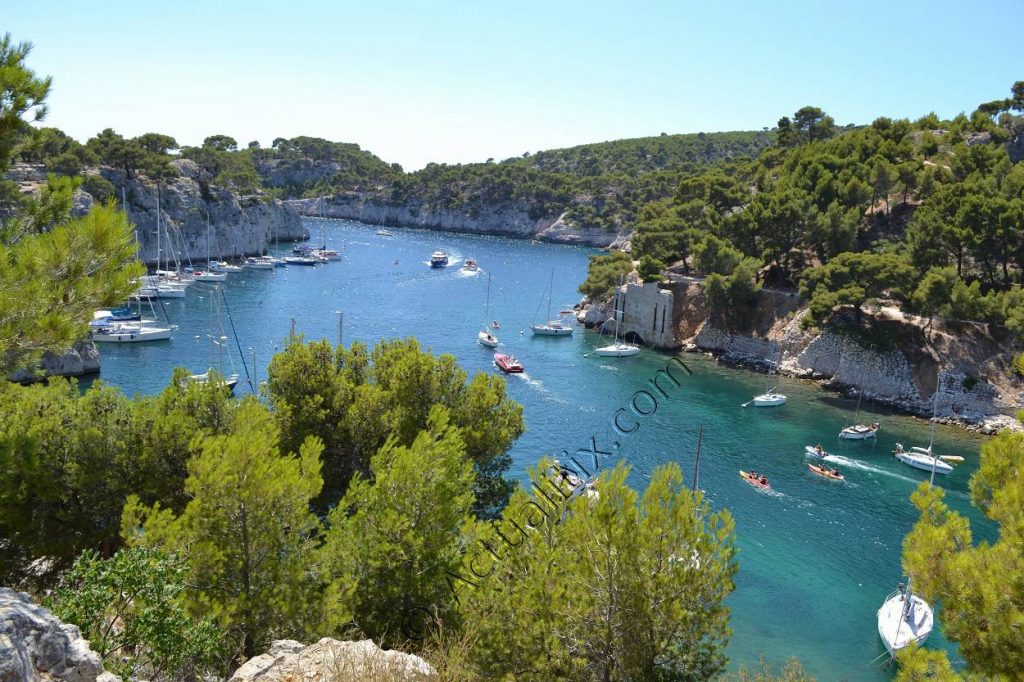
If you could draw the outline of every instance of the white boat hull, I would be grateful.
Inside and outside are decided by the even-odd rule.
[[[606,357],[626,357],[635,355],[641,351],[639,347],[627,344],[614,344],[614,345],[598,348],[594,351],[596,355]]]
[[[214,272],[195,273],[193,276],[195,281],[225,281],[227,278],[227,273],[222,272],[218,273]]]
[[[185,288],[169,287],[158,287],[155,291],[155,298],[185,298]]]
[[[482,345],[489,348],[495,348],[498,346],[499,342],[498,338],[486,332],[482,331],[478,333],[478,342]]]
[[[176,327],[135,327],[124,326],[93,331],[92,340],[98,343],[133,343],[164,340],[169,340]]]
[[[274,264],[272,262],[260,261],[254,262],[246,262],[243,267],[247,269],[262,270],[270,270],[274,268]]]
[[[911,595],[911,606],[904,620],[903,615],[905,596],[898,591],[887,599],[877,613],[878,633],[890,655],[894,657],[898,651],[912,644],[922,645],[928,638],[934,625],[933,611],[925,601],[916,595]]]
[[[768,393],[753,397],[752,402],[755,407],[767,407],[780,406],[786,403],[787,399],[785,395],[773,393]]]
[[[927,454],[915,452],[902,452],[895,455],[898,460],[912,467],[929,473],[933,471],[938,474],[947,475],[953,471],[953,467],[947,463],[936,457]]]
[[[859,430],[855,427],[847,427],[842,430],[839,435],[839,439],[852,440],[863,440],[875,438],[877,434],[877,429]]]
[[[531,325],[531,330],[534,335],[543,336],[571,336],[573,332],[573,328],[564,326],[560,327],[553,327],[549,325]]]

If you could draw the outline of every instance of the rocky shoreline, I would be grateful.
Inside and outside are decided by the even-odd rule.
[[[968,324],[951,330],[938,321],[926,334],[923,321],[886,310],[874,311],[871,324],[886,344],[885,348],[867,347],[857,340],[830,330],[804,330],[800,324],[807,312],[796,293],[765,290],[743,329],[727,330],[708,313],[701,283],[688,278],[666,283],[642,283],[635,276],[617,292],[614,301],[580,304],[577,316],[580,324],[613,331],[612,310],[620,310],[620,333],[628,341],[660,350],[703,353],[726,365],[764,372],[769,352],[781,354],[779,374],[814,382],[824,389],[850,394],[860,393],[865,400],[930,420],[938,391],[937,421],[988,434],[1007,428],[1022,429],[1014,415],[1024,404],[1021,381],[1012,374],[1013,351],[994,342],[986,330]]]

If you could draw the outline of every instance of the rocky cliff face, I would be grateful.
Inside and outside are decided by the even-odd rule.
[[[347,219],[372,224],[425,228],[446,231],[498,235],[560,243],[579,244],[600,247],[609,247],[622,241],[622,237],[616,233],[575,229],[565,221],[564,216],[531,218],[525,206],[510,202],[476,205],[456,209],[436,208],[417,201],[403,204],[388,204],[358,193],[331,196],[322,202],[318,199],[299,199],[286,201],[303,215],[316,216],[323,212],[324,217]]]
[[[396,681],[401,680],[418,681],[437,680],[438,676],[430,664],[416,656],[396,651],[383,651],[370,640],[355,642],[325,638],[307,647],[293,640],[274,640],[268,653],[250,659],[234,673],[228,682],[292,682],[300,680],[350,682]]]
[[[215,258],[226,258],[263,253],[268,244],[276,240],[285,241],[309,238],[296,210],[282,202],[254,196],[243,197],[221,188],[201,182],[190,161],[175,162],[183,174],[161,188],[159,197],[161,230],[160,258],[167,258],[169,234],[171,255],[181,261],[205,262],[208,253]],[[121,171],[105,168],[100,173],[115,185],[119,197],[124,196],[128,214],[137,227],[141,259],[149,264],[157,261],[157,188],[155,184],[135,178],[126,178]]]
[[[83,639],[77,626],[62,623],[46,609],[32,602],[28,594],[0,587],[0,682],[119,682],[120,678],[105,672],[99,655],[90,649],[88,641]]]
[[[762,368],[771,348],[782,351],[781,372],[792,376],[822,381],[838,389],[855,389],[869,399],[922,416],[931,416],[936,390],[938,394],[938,415],[945,420],[980,426],[983,431],[1012,424],[1008,416],[1024,405],[1021,381],[1012,378],[1013,351],[996,342],[982,325],[963,324],[953,328],[937,322],[925,333],[925,321],[884,308],[872,314],[872,331],[882,345],[868,347],[845,335],[809,332],[800,327],[806,311],[797,295],[787,292],[765,291],[740,330],[729,330],[709,319],[701,282],[687,278],[663,284],[626,284],[616,296],[616,307],[626,312],[620,332],[636,342],[664,349],[684,348],[712,353],[726,363]],[[612,314],[610,304],[592,305],[579,314],[580,321],[596,327]]]

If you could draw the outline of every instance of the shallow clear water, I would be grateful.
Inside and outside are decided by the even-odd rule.
[[[301,267],[231,274],[223,289],[250,373],[255,349],[259,381],[272,354],[281,348],[291,325],[308,338],[338,339],[338,310],[344,311],[344,342],[413,336],[436,353],[452,353],[467,370],[493,372],[492,353],[475,342],[484,314],[487,273],[492,274],[490,319],[500,320],[501,350],[519,356],[527,373],[509,378],[509,394],[523,405],[528,432],[513,446],[513,476],[519,477],[542,455],[595,447],[615,454],[598,458],[603,467],[621,457],[633,465],[632,483],[642,489],[652,468],[667,461],[680,461],[687,478],[691,476],[699,424],[704,428],[699,484],[716,508],[730,508],[736,521],[740,567],[732,607],[731,665],[756,665],[759,654],[778,664],[795,654],[819,679],[889,679],[892,673],[871,662],[884,651],[876,632],[875,611],[901,578],[900,543],[917,516],[907,497],[927,475],[898,463],[889,455],[895,443],[927,444],[927,423],[867,407],[863,419],[882,421],[882,434],[874,444],[839,442],[835,435],[852,416],[854,404],[801,381],[780,379],[789,402],[781,408],[739,407],[764,388],[764,376],[723,367],[700,355],[680,355],[693,372],[674,390],[662,379],[657,409],[645,396],[636,399],[637,410],[652,413],[633,422],[623,412],[619,424],[633,433],[617,435],[611,422],[672,355],[648,351],[626,359],[600,358],[588,353],[608,340],[580,330],[572,338],[532,338],[527,325],[545,316],[544,291],[554,270],[554,312],[577,303],[590,249],[495,238],[390,228],[394,237],[377,236],[377,228],[345,221],[310,221],[316,243],[324,230],[328,245],[340,249],[344,260],[313,268]],[[102,347],[102,380],[132,393],[157,393],[178,365],[201,372],[210,365],[210,290],[197,283],[183,300],[163,301],[170,318],[182,327],[170,342]],[[937,478],[953,507],[970,515],[978,537],[992,537],[995,529],[970,507],[966,492],[981,441],[962,431],[939,426],[935,450],[968,457],[951,475]],[[819,443],[837,455],[832,461],[848,478],[843,483],[824,479],[807,470],[803,445]],[[739,478],[737,470],[753,468],[768,474],[774,491],[758,492]],[[437,271],[426,266],[432,250],[445,247],[452,259],[451,267]],[[231,357],[242,378],[238,392],[249,392],[238,351],[231,338]],[[465,257],[476,257],[482,270],[468,274],[459,268]],[[940,633],[934,633],[928,646],[948,646]]]

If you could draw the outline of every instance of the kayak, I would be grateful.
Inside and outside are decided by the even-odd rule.
[[[834,474],[829,470],[828,470],[823,467],[819,467],[813,464],[808,464],[808,468],[812,471],[822,476],[835,480],[844,480],[844,476],[840,474]]]
[[[812,446],[807,445],[805,448],[806,454],[812,456],[822,458],[827,457],[830,453],[822,449],[820,453]]]
[[[747,472],[741,470],[739,473],[742,478],[755,487],[762,489],[770,489],[770,484],[766,483],[761,483],[759,479],[754,478]]]

